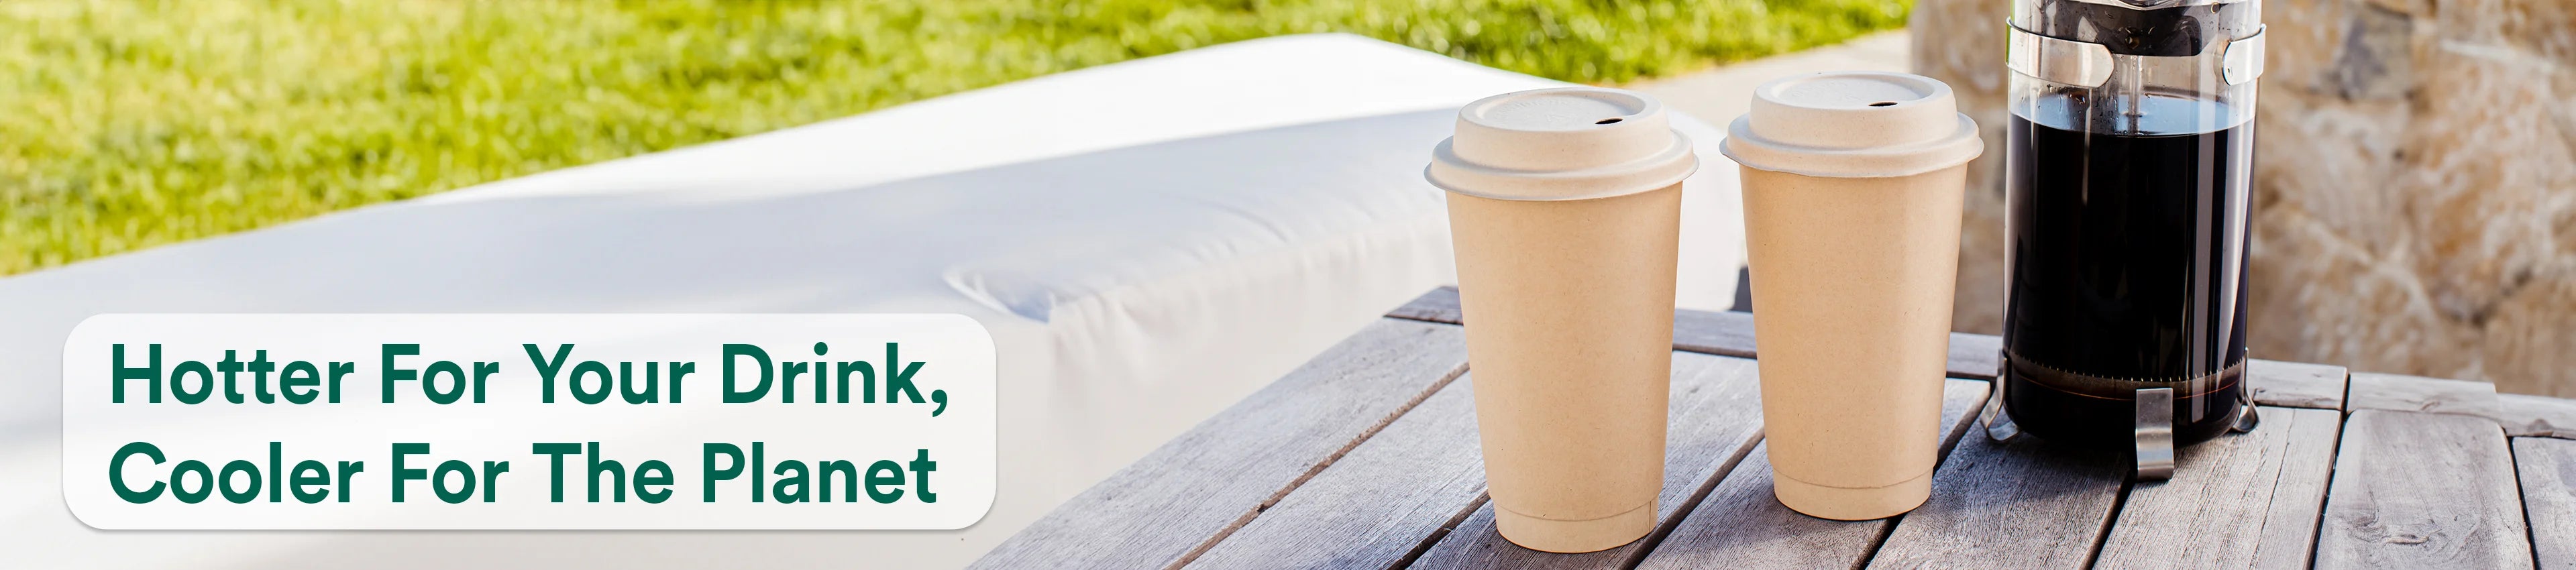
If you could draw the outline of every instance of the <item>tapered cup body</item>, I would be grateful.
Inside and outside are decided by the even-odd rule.
[[[1589,552],[1615,547],[1644,536],[1654,528],[1664,466],[1681,187],[1677,185],[1642,193],[1571,201],[1521,201],[1451,194],[1449,204],[1479,432],[1499,531],[1512,542],[1534,549],[1559,552]]]
[[[1742,174],[1765,431],[1778,499],[1795,510],[1820,518],[1855,520],[1883,518],[1911,510],[1927,500],[1940,437],[1939,419],[1962,215],[1964,166],[1904,177],[1828,178],[1744,168]]]

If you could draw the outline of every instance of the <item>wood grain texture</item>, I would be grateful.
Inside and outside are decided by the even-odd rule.
[[[1749,360],[1681,353],[1713,364],[1691,378],[1677,374],[1671,401],[1664,486],[1658,502],[1658,520],[1667,521],[1645,539],[1616,548],[1593,553],[1563,554],[1534,551],[1508,543],[1495,531],[1493,505],[1480,505],[1458,528],[1441,539],[1412,564],[1412,568],[1621,568],[1633,563],[1670,525],[1670,521],[1705,490],[1703,483],[1733,467],[1760,437],[1760,410],[1756,364]]]
[[[1952,332],[1950,338],[1947,366],[1949,377],[1982,380],[1995,380],[2001,371],[2001,340],[1998,336]]]
[[[1899,519],[1857,522],[1817,520],[1786,510],[1771,496],[1769,465],[1760,441],[1756,369],[1753,344],[1751,314],[1677,311],[1672,425],[1660,527],[1638,543],[1582,556],[1540,553],[1504,543],[1493,530],[1472,414],[1473,378],[1460,379],[1466,361],[1455,290],[1442,288],[1417,299],[1290,374],[1075,498],[993,550],[975,567],[1335,567],[1532,568],[2013,567],[2301,567],[2542,567],[2576,569],[2576,400],[2497,394],[2485,383],[2366,373],[2345,374],[2340,367],[2256,360],[2247,381],[2267,420],[2260,429],[2183,449],[2178,479],[2125,487],[2126,466],[2120,457],[2047,447],[2031,438],[1995,445],[1973,429],[1987,383],[1954,379],[1945,384],[1944,451],[1931,502]],[[1955,377],[1992,378],[1996,337],[1953,334],[1949,367]]]
[[[1675,349],[1745,358],[1756,357],[1756,349],[1752,314],[1740,312],[1715,312],[1685,310],[1676,312],[1674,341]]]
[[[2509,436],[2537,436],[2576,439],[2576,400],[2521,394],[2498,394],[2501,423]]]
[[[1452,324],[1463,324],[1463,317],[1458,290],[1452,286],[1440,286],[1389,312],[1386,316],[1395,318]]]
[[[1676,310],[1674,347],[1679,350],[1744,358],[1757,356],[1751,313]],[[2000,339],[1994,336],[1951,332],[1947,376],[1991,381],[2000,369]],[[1455,287],[1442,286],[1388,313],[1388,317],[1463,325],[1464,316]]]
[[[2000,444],[1973,432],[1961,439],[1936,472],[1930,501],[1901,518],[1870,561],[1869,568],[2001,568],[2044,569],[2085,567],[2118,502],[2128,467],[2119,456],[2047,446],[2030,436]]]
[[[1486,488],[1473,411],[1472,370],[1365,441],[1189,564],[1193,568],[1385,568],[1390,561],[1401,559],[1471,505],[1478,504]],[[1677,375],[1686,364],[1676,359]]]
[[[2390,374],[2356,372],[2351,374],[2350,389],[2346,409],[2355,411],[2369,409],[2467,415],[2485,418],[2501,423],[2502,419],[2498,398],[2491,383]]]
[[[1756,354],[1750,313],[1676,310],[1675,348],[1679,350],[1751,359]],[[1443,285],[1388,313],[1390,317],[1463,325],[1464,319],[1457,288]]]
[[[2225,436],[2179,450],[2176,476],[2169,481],[2134,483],[2097,558],[2096,568],[2305,568],[2309,562],[2335,454],[2342,415],[2332,410],[2265,407],[2260,426],[2252,432]]]
[[[2315,557],[2316,568],[2528,568],[2534,565],[2511,453],[2501,430],[2488,418],[2451,414],[2369,410],[2353,411],[2345,425]]]
[[[982,568],[1155,568],[1180,563],[1239,525],[1465,370],[1464,337],[1459,327],[1386,318],[1371,325],[1291,373],[1180,436],[1064,504],[992,550],[972,566]]]
[[[1830,568],[1858,567],[1893,523],[1892,518],[1872,521],[1838,521],[1804,516],[1781,505],[1773,494],[1771,468],[1767,461],[1767,446],[1761,446],[1718,481],[1714,487],[1637,567],[1643,569],[1726,568],[1730,570]],[[1987,395],[1987,382],[1955,379],[1946,381],[1942,416],[1943,454],[1973,428],[1975,415]]]
[[[2342,410],[2348,386],[2348,374],[2345,368],[2338,366],[2253,359],[2249,361],[2247,369],[2248,384],[2258,405]]]
[[[2576,570],[2576,440],[2526,437],[2513,439],[2511,443],[2520,476],[2520,488],[2539,568],[2558,570]]]

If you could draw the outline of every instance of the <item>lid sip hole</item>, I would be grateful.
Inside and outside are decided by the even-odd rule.
[[[1595,122],[1596,125],[1607,125],[1621,122],[1623,119],[1619,117],[1613,117],[1600,120]]]
[[[1869,104],[1867,105],[1871,107],[1885,107],[1897,105],[1897,102],[1889,101],[1882,101]]]

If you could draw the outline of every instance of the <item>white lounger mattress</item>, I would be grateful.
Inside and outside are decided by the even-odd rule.
[[[35,567],[709,567],[840,565],[956,566],[969,561],[1057,504],[1302,362],[1404,300],[1452,279],[1442,195],[1419,178],[1430,147],[1449,132],[1456,106],[1489,94],[1556,85],[1358,36],[1308,35],[1250,41],[1049,76],[778,132],[511,180],[0,280],[0,389],[0,486],[0,529],[16,561]],[[60,341],[81,318],[103,312],[958,312],[991,329],[1002,354],[999,499],[982,523],[958,532],[357,532],[109,533],[83,527],[49,491],[60,487]],[[1706,162],[1686,195],[1681,303],[1721,309],[1730,301],[1742,243],[1733,165],[1714,152],[1720,131],[1678,116]]]

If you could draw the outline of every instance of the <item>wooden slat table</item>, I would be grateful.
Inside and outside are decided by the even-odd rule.
[[[2495,394],[2487,383],[2346,372],[2340,367],[2256,360],[2247,373],[2264,422],[2256,430],[2185,448],[2172,481],[2131,483],[2120,458],[2059,449],[2028,440],[1994,443],[1973,426],[1997,369],[1998,338],[1954,333],[1942,418],[1944,438],[1931,501],[1909,514],[1880,521],[1831,521],[1795,514],[1773,500],[1761,426],[1751,314],[1677,312],[1666,482],[1657,531],[1632,544],[1593,554],[1551,554],[1514,547],[1497,536],[1486,497],[1456,292],[1445,288],[1425,295],[1070,501],[988,553],[979,568],[2031,568],[2366,568],[2576,568],[2576,400]]]

